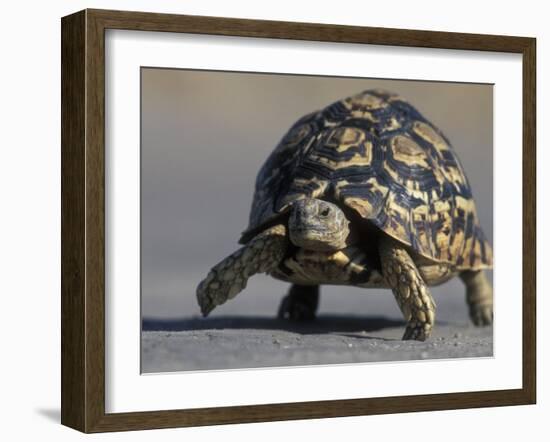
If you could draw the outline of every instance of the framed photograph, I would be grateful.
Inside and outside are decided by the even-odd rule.
[[[528,404],[536,401],[535,42],[534,38],[98,10],[87,10],[62,18],[62,423],[83,433]]]

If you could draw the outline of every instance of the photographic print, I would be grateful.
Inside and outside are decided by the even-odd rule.
[[[141,373],[275,367],[489,357],[493,355],[492,239],[493,235],[493,85],[481,84],[153,68],[141,67]]]
[[[62,120],[61,422],[84,433],[531,404],[536,402],[536,138],[536,40],[528,37],[457,33],[87,9],[62,18]]]

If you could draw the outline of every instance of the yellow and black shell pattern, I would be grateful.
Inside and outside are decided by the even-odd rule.
[[[306,197],[330,199],[350,208],[392,237],[411,247],[415,252],[433,261],[450,263],[460,269],[478,269],[492,267],[492,250],[480,226],[470,186],[456,154],[447,138],[412,106],[399,96],[385,91],[368,90],[334,103],[322,110],[305,116],[295,123],[270,155],[258,173],[248,229],[242,234],[241,243],[246,243],[250,237],[284,213],[292,202]]]

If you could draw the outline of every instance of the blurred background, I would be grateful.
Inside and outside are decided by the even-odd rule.
[[[363,79],[142,68],[141,223],[142,317],[153,319],[177,319],[201,316],[195,297],[195,288],[212,266],[237,249],[240,232],[246,228],[256,175],[261,165],[291,125],[303,115],[345,97],[369,88],[383,88],[400,94],[446,134],[461,159],[472,187],[481,224],[491,244],[493,233],[493,102],[492,85],[393,80]],[[330,286],[322,286],[319,314],[383,315],[400,320],[401,314],[390,290]],[[275,317],[281,299],[288,289],[288,284],[263,275],[255,275],[241,294],[215,310],[210,316],[239,315]],[[432,290],[438,307],[437,320],[468,322],[463,284],[457,278]]]

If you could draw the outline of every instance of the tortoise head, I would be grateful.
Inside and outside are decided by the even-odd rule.
[[[309,198],[296,201],[292,206],[289,221],[289,234],[291,242],[295,245],[308,250],[321,251],[335,251],[346,247],[346,240],[350,232],[349,227],[349,222],[344,213],[338,206],[329,202],[317,199]]]

